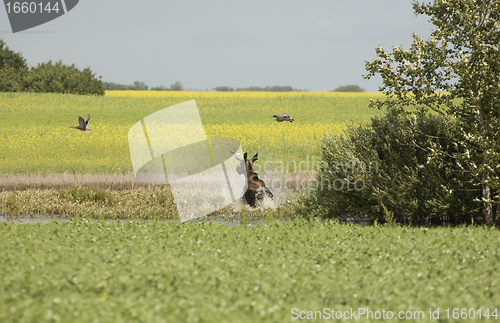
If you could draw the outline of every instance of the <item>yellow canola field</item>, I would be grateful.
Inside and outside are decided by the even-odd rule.
[[[0,135],[1,159],[0,173],[16,173],[20,172],[39,173],[67,172],[84,173],[124,173],[132,171],[128,145],[128,132],[131,126],[121,126],[99,123],[93,125],[92,132],[88,133],[65,127],[53,127],[43,126],[27,128],[11,127],[5,128]],[[341,131],[342,125],[333,126],[326,124],[318,123],[313,125],[287,124],[272,123],[267,125],[261,124],[205,124],[204,129],[207,137],[229,137],[239,140],[243,149],[252,155],[258,152],[262,162],[269,161],[280,161],[284,162],[318,158],[321,139],[325,133]]]
[[[107,91],[104,97],[52,94],[22,93],[0,93],[0,174],[17,173],[52,173],[71,172],[84,174],[91,173],[126,173],[132,171],[128,142],[128,132],[132,125],[146,116],[168,106],[196,98],[203,122],[203,127],[207,137],[228,137],[237,139],[242,144],[242,149],[252,155],[259,152],[260,164],[271,161],[285,163],[321,158],[321,140],[326,133],[340,133],[347,123],[367,120],[376,111],[366,111],[369,99],[376,99],[380,95],[375,93],[307,92],[239,92],[143,91]],[[91,116],[89,127],[93,130],[89,133],[69,128],[70,125],[77,125],[77,115],[85,116],[88,112]],[[272,114],[287,112],[298,121],[293,123],[273,121]],[[174,138],[179,135],[174,131],[170,135]]]
[[[93,126],[91,134],[66,127],[53,127],[43,126],[26,128],[18,127],[9,127],[2,129],[0,136],[0,144],[2,148],[0,155],[2,162],[0,173],[16,173],[20,172],[37,173],[69,172],[82,173],[116,173],[127,172],[130,168],[130,159],[125,152],[129,153],[126,135],[129,127],[104,124],[100,123]]]
[[[343,128],[341,124],[332,125],[323,123],[307,124],[301,124],[291,123],[283,124],[274,122],[269,124],[241,124],[237,125],[231,124],[208,124],[204,126],[207,137],[228,137],[238,139],[242,145],[243,149],[251,150],[254,152],[265,151],[274,152],[272,151],[284,152],[298,150],[316,154],[319,149],[321,139],[324,137],[325,133],[340,132]]]

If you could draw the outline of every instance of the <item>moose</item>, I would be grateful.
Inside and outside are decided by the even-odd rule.
[[[248,204],[252,207],[257,207],[256,202],[261,202],[264,198],[264,194],[267,194],[270,198],[274,198],[272,192],[268,189],[263,181],[259,179],[257,173],[253,169],[253,164],[258,158],[258,152],[249,160],[247,158],[247,154],[245,151],[243,160],[237,157],[235,158],[241,162],[236,171],[240,174],[245,174],[246,171],[247,179],[247,189],[244,194],[244,198]]]

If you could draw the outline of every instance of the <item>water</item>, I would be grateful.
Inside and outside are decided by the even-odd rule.
[[[63,222],[71,222],[71,219],[66,218],[61,216],[56,216],[38,215],[34,216],[28,215],[21,215],[19,216],[14,216],[14,224],[46,224],[50,222],[56,221]],[[11,216],[4,213],[0,211],[0,223],[6,222],[11,223]]]
[[[20,215],[18,216],[14,216],[14,224],[45,224],[56,221],[61,222],[72,222],[74,219],[56,215],[51,216],[47,215]],[[201,221],[226,225],[235,227],[241,224],[235,215],[232,219],[225,219],[219,216],[212,216],[214,217],[202,218],[195,219],[191,222],[196,222]],[[135,221],[133,222],[142,221],[146,222],[148,221],[171,222],[177,222],[181,220],[176,219],[172,220],[168,219],[162,220],[154,220],[132,219],[134,220],[126,219],[105,219],[109,223],[118,221],[121,222]],[[4,213],[0,211],[0,223],[12,223],[11,216]],[[250,220],[246,222],[251,226],[262,225],[264,224],[264,220]],[[92,222],[100,221],[97,219],[85,219]]]
[[[65,222],[70,222],[75,219],[57,215],[20,215],[18,216],[14,216],[14,224],[46,224],[54,221]],[[191,222],[197,222],[201,221],[226,225],[234,227],[240,225],[242,221],[241,217],[238,217],[238,212],[233,212],[229,215],[222,216],[218,215],[204,217],[200,217],[192,220]],[[341,224],[355,224],[363,226],[370,226],[374,224],[374,220],[367,218],[339,218],[338,221]],[[178,219],[153,220],[135,219],[107,219],[106,221],[111,223],[117,221],[123,222],[134,221],[134,222],[141,221],[178,222]],[[441,222],[435,223],[427,222],[421,223],[420,226],[427,227],[449,227],[455,224],[445,219]],[[256,226],[265,224],[265,219],[248,219],[245,225]],[[0,211],[0,223],[11,223],[11,216],[4,212]],[[97,219],[86,219],[89,221],[95,222],[100,221]],[[292,221],[295,219],[282,220],[284,219],[275,219],[282,221]]]

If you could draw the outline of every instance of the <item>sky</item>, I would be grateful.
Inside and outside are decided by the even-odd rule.
[[[375,93],[381,85],[380,77],[364,80],[365,62],[375,59],[375,49],[379,43],[388,51],[392,45],[410,47],[413,32],[424,38],[429,36],[433,27],[426,16],[415,16],[411,0],[293,0],[241,1],[214,0],[210,1],[120,0],[82,0],[73,9],[57,19],[25,31],[12,33],[5,7],[0,7],[0,36],[11,50],[22,53],[30,67],[51,60],[75,65],[80,69],[88,67],[105,82],[132,84],[136,81],[144,82],[150,87],[162,85],[169,86],[179,80],[186,89],[211,90],[219,85],[240,88],[254,86],[291,86],[295,89],[314,91],[330,91],[342,85],[353,84]]]

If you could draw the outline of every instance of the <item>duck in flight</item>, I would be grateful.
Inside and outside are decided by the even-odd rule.
[[[272,117],[275,117],[277,122],[288,121],[291,123],[295,120],[286,114],[284,113],[279,116],[275,115]]]
[[[78,116],[79,124],[78,126],[70,126],[70,128],[73,128],[78,129],[84,131],[90,132],[91,131],[90,128],[87,127],[90,117],[89,113],[85,119],[84,119],[80,116]]]

